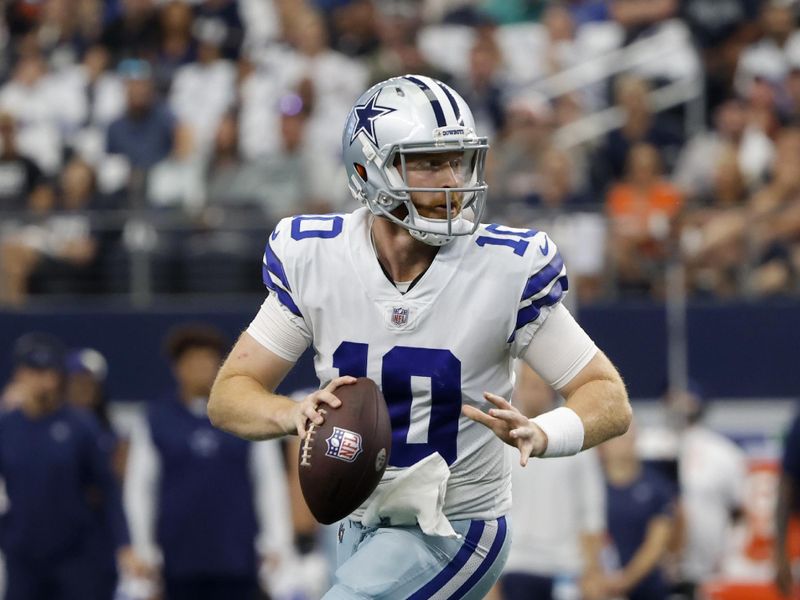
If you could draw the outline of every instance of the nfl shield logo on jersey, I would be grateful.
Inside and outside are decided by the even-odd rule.
[[[360,434],[335,426],[330,437],[326,439],[327,448],[326,455],[330,457],[348,462],[353,462],[362,451],[362,439]]]
[[[392,324],[398,327],[402,327],[406,325],[408,321],[409,312],[409,308],[399,307],[395,307],[392,309],[392,313],[391,320]]]

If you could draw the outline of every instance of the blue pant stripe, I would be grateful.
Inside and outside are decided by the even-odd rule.
[[[451,580],[467,562],[477,547],[485,526],[485,522],[476,520],[471,523],[465,540],[459,551],[456,555],[439,574],[408,598],[410,600],[425,600],[430,598]]]
[[[462,598],[471,590],[474,585],[478,583],[483,576],[495,562],[505,541],[506,533],[506,517],[501,517],[497,520],[498,526],[498,531],[488,553],[487,557],[467,580],[450,598],[455,599]]]

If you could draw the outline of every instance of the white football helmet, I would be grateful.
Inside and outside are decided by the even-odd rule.
[[[448,86],[434,79],[419,75],[407,75],[389,79],[373,86],[358,99],[348,117],[343,135],[343,154],[351,193],[375,214],[386,218],[407,229],[414,238],[429,244],[439,246],[452,241],[454,236],[471,234],[477,229],[485,207],[487,188],[484,178],[485,160],[488,147],[487,139],[476,135],[473,115],[463,98]],[[463,152],[464,181],[461,187],[444,188],[430,187],[410,187],[407,183],[406,156],[410,154],[454,152]],[[422,218],[411,200],[411,192],[444,192],[447,204],[447,219]],[[455,216],[450,213],[454,194],[461,194],[461,209]],[[408,214],[401,219],[391,212],[404,204]]]

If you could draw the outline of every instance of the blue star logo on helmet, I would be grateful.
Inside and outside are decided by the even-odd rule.
[[[350,139],[350,145],[355,140],[359,133],[364,132],[373,145],[378,145],[374,128],[374,124],[377,119],[385,115],[395,112],[396,109],[390,107],[378,105],[377,100],[381,91],[380,89],[362,105],[356,105],[353,110],[357,122]]]

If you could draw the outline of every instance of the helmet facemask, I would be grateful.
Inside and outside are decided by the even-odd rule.
[[[420,75],[407,75],[380,82],[365,92],[356,102],[348,117],[342,137],[343,156],[350,190],[354,198],[366,205],[373,214],[383,217],[404,228],[417,240],[437,246],[450,242],[457,236],[471,235],[477,230],[485,207],[487,187],[484,177],[487,139],[476,135],[474,118],[465,101],[452,88],[432,78]],[[453,176],[445,180],[438,171],[443,152],[462,158],[448,164]],[[415,160],[423,160],[429,154],[431,158],[430,178],[410,168]]]
[[[486,153],[488,148],[485,138],[475,138],[446,143],[402,143],[393,145],[380,161],[379,171],[385,182],[376,198],[366,202],[371,211],[408,230],[415,239],[431,245],[438,246],[448,243],[457,236],[473,234],[479,225],[485,208],[487,188],[484,178]],[[452,170],[456,185],[450,187],[416,186],[409,182],[409,173],[416,169],[433,171],[442,168]],[[444,204],[436,210],[443,213],[440,218],[421,215],[420,211],[428,212],[435,206],[415,205],[411,194],[443,194]],[[455,155],[451,160],[444,162],[439,157],[443,154]],[[398,207],[405,207],[400,215],[396,215]],[[430,167],[426,167],[429,155]]]

